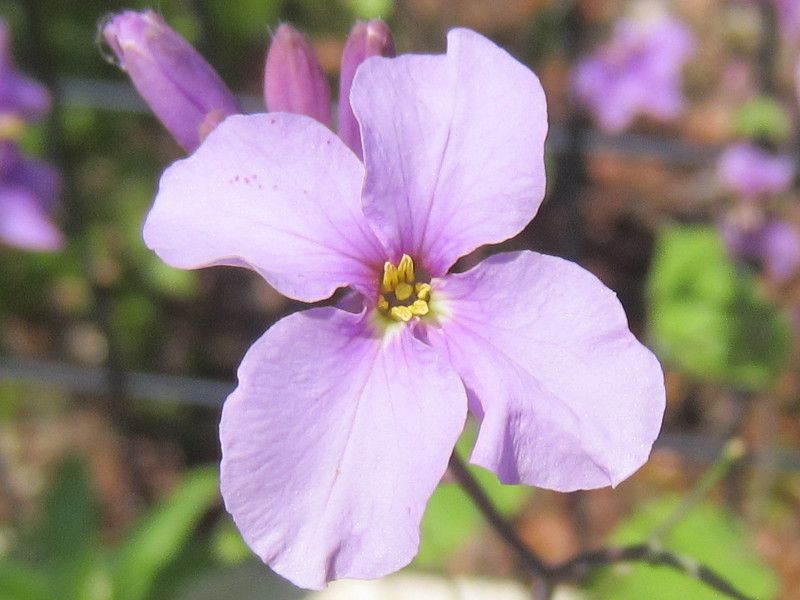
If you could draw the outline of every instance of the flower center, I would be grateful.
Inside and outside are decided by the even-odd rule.
[[[388,261],[384,265],[377,305],[379,311],[390,319],[397,321],[408,322],[415,316],[423,316],[428,314],[431,289],[430,283],[418,282],[415,273],[413,259],[404,253],[397,266]]]

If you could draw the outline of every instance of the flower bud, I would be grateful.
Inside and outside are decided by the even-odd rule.
[[[395,56],[395,47],[388,25],[382,21],[377,19],[367,22],[359,22],[352,29],[348,38],[342,55],[340,79],[339,104],[339,136],[358,156],[362,157],[362,148],[359,127],[352,110],[349,100],[349,95],[352,82],[358,67],[363,61],[372,56],[378,56],[391,57]]]
[[[126,11],[110,17],[103,25],[100,32],[119,62],[119,66],[127,72],[136,88],[154,113],[178,142],[190,153],[197,148],[209,132],[227,116],[241,112],[237,101],[219,76],[191,45],[167,25],[159,15],[152,11],[137,12]]]
[[[286,23],[278,27],[266,57],[264,84],[264,97],[269,111],[283,111],[306,115],[312,117],[326,125],[330,125],[330,91],[324,73],[311,45],[303,35]]]

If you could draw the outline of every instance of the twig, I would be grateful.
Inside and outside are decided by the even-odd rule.
[[[454,451],[450,459],[449,467],[452,474],[479,509],[486,519],[496,531],[517,554],[524,565],[536,576],[543,579],[548,579],[549,567],[527,545],[519,536],[511,524],[502,517],[486,494],[481,486],[469,471],[466,465]]]
[[[727,442],[719,456],[690,491],[684,497],[682,501],[660,525],[649,536],[650,544],[656,544],[663,540],[679,521],[718,483],[727,475],[732,467],[746,455],[746,448],[744,442],[739,438],[733,438]]]
[[[535,589],[537,598],[548,598],[557,583],[581,581],[594,569],[624,562],[645,562],[651,565],[668,567],[698,581],[735,600],[752,600],[714,571],[694,560],[664,549],[655,542],[651,542],[621,547],[608,547],[581,553],[559,564],[549,565],[527,546],[508,521],[503,518],[460,457],[454,451],[449,462],[450,471],[493,528],[516,553],[523,564],[537,579]]]
[[[645,562],[654,566],[665,566],[704,583],[708,586],[736,600],[754,600],[749,596],[745,595],[714,571],[694,560],[663,549],[653,542],[622,547],[608,547],[579,554],[565,562],[549,569],[548,576],[555,581],[574,581],[582,579],[593,569],[626,562]]]

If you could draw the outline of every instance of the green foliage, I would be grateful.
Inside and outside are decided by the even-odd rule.
[[[62,598],[89,599],[85,592],[88,587],[87,580],[92,571],[96,556],[94,551],[97,514],[86,466],[77,458],[69,458],[60,466],[45,500],[44,516],[36,538],[37,553],[51,574],[50,582],[54,597]]]
[[[387,18],[391,15],[394,9],[394,0],[349,0],[347,3],[356,17],[360,19]]]
[[[658,241],[648,283],[648,293],[650,305],[650,330],[659,354],[691,375],[724,382],[749,390],[768,388],[785,364],[788,354],[790,331],[786,319],[770,304],[758,295],[750,274],[738,271],[727,255],[716,231],[707,227],[674,227],[664,232]]]
[[[116,553],[113,570],[114,600],[145,600],[159,572],[174,558],[201,518],[218,499],[218,481],[216,468],[200,468],[188,473],[181,485],[167,500],[142,519],[132,534],[125,540]]]
[[[44,573],[11,560],[0,560],[0,598],[7,600],[51,600],[49,583]]]
[[[480,512],[459,485],[451,483],[444,483],[439,485],[429,502],[421,527],[421,543],[419,552],[413,564],[423,568],[434,568],[442,566],[449,557],[462,546],[484,526],[484,520]],[[522,485],[502,485],[493,473],[476,466],[469,466],[470,471],[479,482],[498,510],[506,517],[513,516],[523,507],[532,491],[530,487]],[[468,456],[475,439],[475,427],[468,427],[456,446],[460,456]]]
[[[207,541],[192,537],[199,521],[218,500],[218,479],[216,468],[206,467],[188,471],[182,483],[171,496],[139,520],[132,533],[114,551],[98,544],[98,521],[95,503],[86,466],[78,459],[68,459],[59,468],[45,498],[43,519],[37,529],[8,556],[0,556],[0,598],[7,600],[159,600],[174,597],[175,591],[200,571],[215,567],[222,562],[215,559]]]
[[[746,529],[728,512],[722,508],[707,504],[694,506],[667,535],[663,542],[665,548],[708,566],[749,596],[765,600],[774,596],[777,590],[776,576],[754,553],[751,540]],[[593,598],[608,600],[669,600],[673,599],[716,600],[721,596],[701,582],[669,568],[638,564],[607,568],[588,585]],[[623,523],[611,537],[610,543],[622,545],[641,542],[673,512],[680,502],[676,497],[657,501],[636,513]]]
[[[219,522],[213,533],[211,542],[212,546],[212,551],[214,555],[220,563],[232,565],[240,564],[253,556],[251,551],[242,538],[231,519],[227,518]]]
[[[764,139],[777,144],[784,142],[792,129],[790,116],[784,107],[774,98],[767,96],[759,96],[741,106],[733,115],[733,128],[735,133],[742,137],[754,139]]]

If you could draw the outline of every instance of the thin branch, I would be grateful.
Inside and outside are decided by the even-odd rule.
[[[714,571],[694,560],[663,549],[653,543],[647,543],[621,547],[608,547],[579,554],[563,563],[552,567],[548,570],[548,577],[556,581],[577,581],[583,579],[592,569],[628,562],[645,562],[651,565],[668,567],[688,577],[695,579],[720,592],[736,600],[754,600],[749,596],[745,595]]]
[[[549,566],[522,540],[512,526],[498,511],[460,457],[454,451],[449,462],[450,472],[473,501],[493,528],[516,553],[521,562],[539,580],[536,589],[546,591],[537,593],[537,597],[548,597],[557,583],[581,581],[594,569],[624,562],[644,562],[654,566],[668,567],[686,576],[697,580],[735,600],[752,600],[714,571],[694,560],[663,549],[657,542],[652,542],[621,547],[608,547],[580,553],[564,562]]]
[[[532,551],[520,537],[510,523],[504,519],[494,506],[492,502],[481,486],[469,471],[466,465],[454,451],[450,459],[449,466],[451,473],[474,502],[486,519],[496,531],[517,554],[522,563],[535,575],[543,579],[548,579],[547,575],[549,571],[548,565]]]

